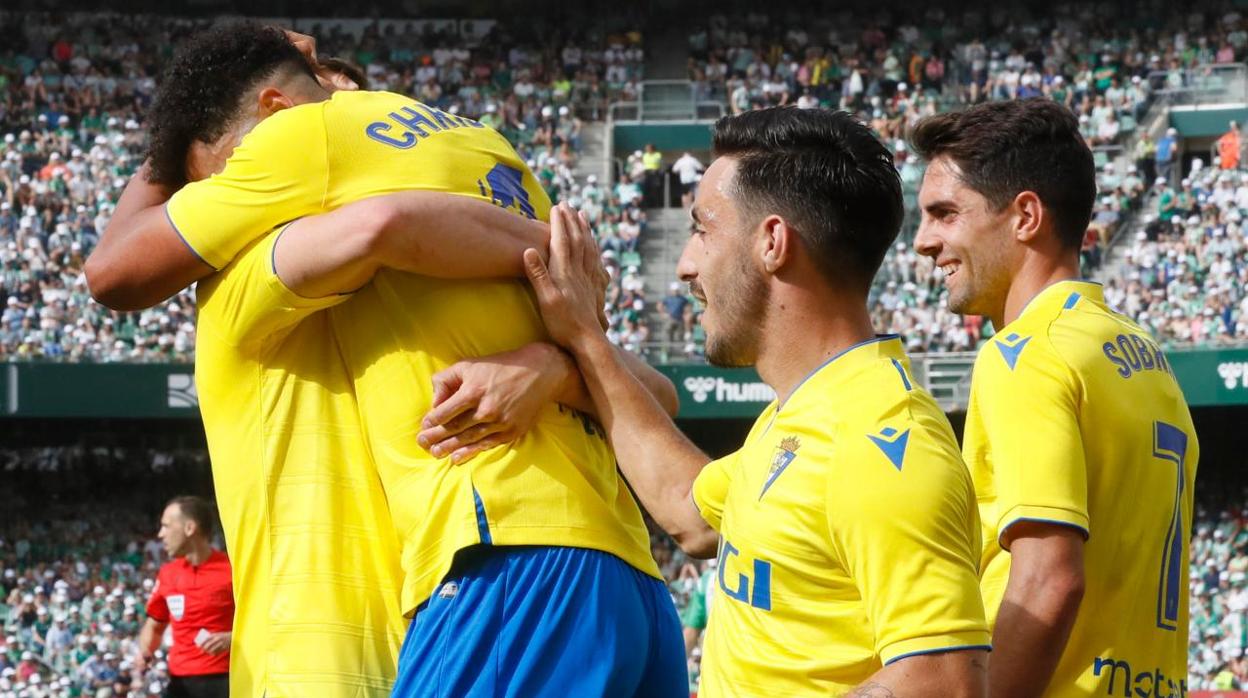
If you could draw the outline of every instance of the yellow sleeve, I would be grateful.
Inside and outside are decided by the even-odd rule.
[[[281,340],[295,325],[315,312],[335,306],[349,299],[350,295],[338,295],[315,299],[298,296],[284,284],[275,272],[272,263],[274,246],[287,226],[283,226],[247,248],[226,268],[201,283],[199,315],[199,332],[211,334],[230,346],[240,346],[261,341],[276,342]]]
[[[721,529],[723,512],[731,480],[730,470],[738,455],[734,453],[711,462],[706,465],[695,480],[691,493],[696,507],[703,518],[711,528],[717,531]]]
[[[960,649],[989,649],[990,639],[978,583],[977,560],[978,525],[970,476],[951,444],[926,435],[918,422],[896,425],[884,446],[870,440],[874,430],[849,426],[840,427],[827,480],[826,509],[832,548],[840,557],[859,592],[875,639],[875,650],[885,665],[909,656]]]
[[[995,339],[983,348],[976,366],[976,395],[992,462],[993,478],[997,499],[997,521],[990,522],[1001,537],[1012,524],[1025,520],[1049,522],[1074,527],[1089,535],[1090,524],[1087,506],[1087,471],[1078,416],[1080,392],[1078,378],[1042,335],[1023,339],[1014,334],[1015,340]],[[1005,357],[1013,352],[1013,367]]]
[[[267,118],[247,134],[231,156],[222,172],[207,179],[191,183],[175,193],[165,207],[171,224],[186,243],[198,256],[215,269],[222,269],[247,245],[282,224],[303,216],[322,212],[328,184],[327,140],[322,104],[309,104],[283,110]]]
[[[743,448],[722,458],[712,461],[706,465],[695,480],[691,494],[695,505],[703,518],[709,526],[717,531],[721,530],[723,513],[727,498],[730,484]],[[745,440],[746,445],[753,443],[759,434],[767,429],[774,420],[779,404],[774,400],[760,415],[756,420]]]

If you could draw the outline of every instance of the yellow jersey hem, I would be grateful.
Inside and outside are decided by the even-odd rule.
[[[1086,540],[1089,536],[1089,520],[1087,514],[1060,507],[1025,505],[1017,505],[1006,512],[997,520],[998,544],[1000,544],[1008,528],[1019,522],[1028,521],[1061,525],[1075,528],[1081,531]]]
[[[491,525],[490,529],[492,541],[491,546],[548,546],[592,549],[615,556],[638,571],[662,582],[662,575],[648,549],[638,552],[633,541],[609,538],[599,529],[571,529],[564,527],[545,527],[533,526],[499,527]],[[403,616],[411,617],[418,606],[431,596],[448,572],[452,562],[448,560],[445,566],[439,565],[428,573],[420,576],[408,587],[413,593],[403,600]],[[474,544],[470,543],[456,549],[453,554]]]
[[[911,656],[941,652],[976,649],[991,650],[990,636],[987,631],[977,630],[928,636],[900,641],[882,648],[879,653],[882,663],[886,665]]]

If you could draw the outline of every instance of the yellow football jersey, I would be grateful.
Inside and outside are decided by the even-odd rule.
[[[389,696],[399,647],[405,628],[399,606],[401,573],[398,537],[360,425],[349,374],[335,349],[328,313],[318,312],[347,298],[308,300],[289,292],[269,266],[275,233],[256,242],[225,269],[198,284],[197,387],[212,462],[217,501],[233,569],[236,606],[230,676],[232,696],[266,698],[318,696],[350,698]]]
[[[589,419],[554,405],[545,408],[536,426],[518,442],[491,450],[458,467],[429,455],[415,442],[422,417],[432,405],[431,375],[462,359],[515,349],[548,338],[525,280],[446,281],[386,270],[350,300],[329,313],[340,350],[350,369],[365,430],[403,545],[404,609],[409,613],[430,594],[449,569],[455,552],[473,544],[570,546],[602,550],[655,577],[660,576],[638,506],[616,468],[613,454],[599,428]],[[528,217],[547,219],[551,204],[532,174],[502,136],[476,122],[446,114],[394,93],[338,92],[329,101],[287,109],[260,123],[238,148],[222,174],[183,189],[168,203],[169,216],[191,247],[212,265],[221,264],[257,233],[283,221],[328,210],[370,196],[411,189],[434,190],[479,197]]]
[[[1046,696],[1178,695],[1186,691],[1188,627],[1188,551],[1198,447],[1189,411],[1163,352],[1141,327],[1106,306],[1099,284],[1068,281],[1049,286],[980,350],[974,367],[963,452],[974,479],[983,529],[982,588],[990,621],[996,617],[1009,577],[1010,554],[1000,546],[1001,533],[1018,520],[1046,521],[1079,529],[1085,533],[1085,589],[1080,612]]]
[[[833,696],[864,681],[884,665],[908,656],[954,649],[988,648],[989,638],[977,582],[979,532],[971,481],[948,421],[932,398],[914,383],[900,340],[890,336],[859,344],[826,363],[803,382],[783,405],[771,404],[758,419],[740,450],[707,466],[695,482],[693,496],[703,516],[723,536],[705,645],[700,696]]]

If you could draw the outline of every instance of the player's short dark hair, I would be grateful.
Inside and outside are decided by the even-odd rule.
[[[315,76],[304,57],[280,29],[248,21],[238,21],[217,25],[193,36],[178,49],[162,78],[146,120],[150,138],[147,155],[150,181],[177,189],[186,183],[185,167],[187,153],[194,140],[211,143],[219,139],[236,118],[244,96],[262,80],[284,70],[306,73],[314,81]]]
[[[214,505],[205,499],[197,496],[187,495],[176,497],[169,501],[166,506],[177,505],[183,517],[195,522],[202,535],[210,538],[215,531],[216,514]]]
[[[960,171],[960,181],[983,196],[998,212],[1023,191],[1034,192],[1053,219],[1056,234],[1067,249],[1080,247],[1089,223],[1096,193],[1095,168],[1092,154],[1080,133],[1077,119],[1069,109],[1047,98],[982,103],[962,111],[930,116],[920,121],[909,136],[914,152],[929,162],[938,157],[947,157]]]
[[[713,154],[736,159],[736,193],[742,209],[758,219],[776,213],[794,228],[824,277],[839,287],[848,283],[866,290],[899,231],[904,213],[900,179],[889,151],[866,126],[846,112],[776,106],[721,118],[714,126]]]

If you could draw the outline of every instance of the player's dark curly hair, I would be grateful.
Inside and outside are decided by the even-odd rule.
[[[281,70],[302,71],[315,80],[315,76],[303,56],[280,29],[246,21],[220,24],[193,36],[178,49],[160,83],[147,119],[150,140],[147,153],[150,181],[177,189],[186,183],[185,166],[187,153],[193,141],[214,142],[222,136],[236,116],[244,96],[262,80]]]

